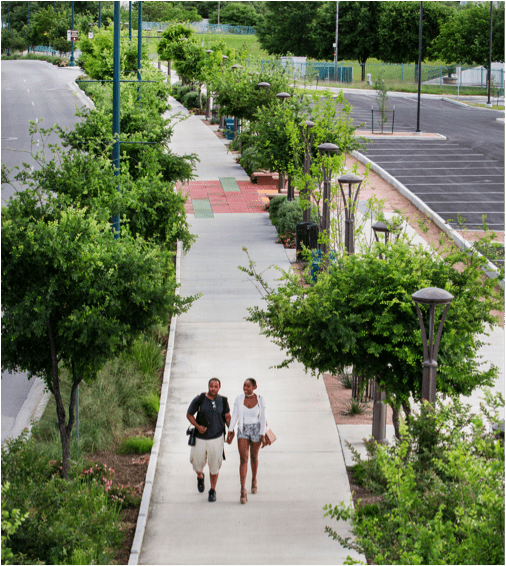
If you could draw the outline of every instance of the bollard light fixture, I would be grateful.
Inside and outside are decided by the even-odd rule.
[[[423,371],[422,392],[421,396],[422,400],[426,400],[433,406],[435,402],[436,396],[437,360],[439,347],[443,328],[450,305],[454,297],[448,292],[442,289],[436,288],[425,288],[414,293],[412,297],[415,303],[420,324],[423,347]],[[428,338],[420,308],[420,304],[429,306],[429,333]],[[434,341],[435,321],[435,312],[436,306],[445,306],[436,336]]]
[[[315,125],[315,123],[309,120],[307,120],[302,123],[301,128],[301,132],[303,140],[304,146],[304,173],[309,175],[311,164],[311,153],[313,142],[314,134],[310,131]],[[303,211],[303,222],[310,222],[310,208],[308,208]],[[305,196],[308,191],[308,181],[305,187],[301,192],[301,196]]]
[[[286,99],[291,97],[291,95],[289,93],[285,92],[281,92],[276,95],[276,97],[279,99],[284,102]]]
[[[341,192],[343,198],[345,215],[345,245],[347,252],[351,255],[355,253],[354,228],[354,223],[355,209],[358,198],[359,192],[363,179],[355,174],[347,174],[338,178],[338,181]],[[344,185],[347,185],[347,191],[345,191]]]
[[[261,82],[257,85],[260,90],[263,90],[267,92],[268,95],[270,88],[270,83],[266,82]]]
[[[327,160],[323,159],[322,165],[323,173],[323,195],[322,222],[321,231],[326,232],[327,237],[330,230],[330,209],[329,205],[331,198],[331,182],[332,174],[331,163]],[[323,143],[317,147],[320,157],[329,157],[339,151],[339,147],[332,143]],[[325,254],[329,251],[327,243],[321,243],[320,248],[322,253]]]

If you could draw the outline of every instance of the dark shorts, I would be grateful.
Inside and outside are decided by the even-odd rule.
[[[246,439],[256,443],[260,441],[260,422],[252,424],[245,424],[243,430],[238,429],[238,433],[237,438],[240,439]]]

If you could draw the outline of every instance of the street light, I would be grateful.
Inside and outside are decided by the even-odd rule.
[[[436,395],[437,358],[443,326],[451,303],[454,297],[448,292],[442,289],[436,288],[425,288],[414,293],[412,297],[415,302],[420,324],[423,346],[423,363],[422,400],[426,400],[432,405],[435,403]],[[424,324],[422,314],[418,304],[429,305],[429,335],[428,340]],[[446,305],[441,318],[435,341],[434,342],[435,319],[435,309],[437,305]]]
[[[75,60],[74,57],[74,41],[72,41],[71,44],[71,53],[69,65],[70,67],[76,66]],[[72,0],[72,18],[71,29],[74,30],[74,0]]]
[[[323,200],[322,221],[321,231],[326,232],[326,236],[328,236],[330,231],[330,210],[329,205],[331,198],[331,182],[332,174],[331,163],[329,159],[322,159],[323,179]],[[322,158],[326,157],[328,158],[339,151],[339,147],[337,145],[330,143],[325,143],[318,146],[318,150]],[[321,252],[325,255],[328,251],[328,245],[326,241],[320,245]]]
[[[355,174],[348,174],[337,178],[343,199],[345,210],[345,246],[347,251],[350,255],[355,253],[354,230],[354,220],[356,203],[358,198],[359,192],[363,179]],[[348,185],[348,199],[347,197],[343,185]],[[356,185],[356,189],[354,189],[354,185]]]
[[[314,133],[309,132],[315,125],[315,123],[309,120],[308,120],[303,123],[301,130],[304,146],[304,174],[308,175],[310,174],[311,160],[311,151],[314,137]],[[303,211],[303,222],[310,222],[310,207],[309,207]],[[301,192],[301,196],[306,196],[308,192],[308,180],[306,183],[305,187]]]

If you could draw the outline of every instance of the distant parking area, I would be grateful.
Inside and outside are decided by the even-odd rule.
[[[421,112],[421,131],[444,134],[448,140],[412,138],[401,140],[377,139],[360,151],[371,160],[397,179],[454,228],[458,228],[457,219],[463,219],[465,227],[471,230],[482,228],[484,218],[491,230],[504,231],[504,125],[496,122],[496,117],[505,113],[460,107],[443,101],[422,99]],[[388,103],[396,106],[395,132],[414,132],[416,128],[417,99],[391,98]],[[374,96],[346,95],[353,106],[353,117],[358,129],[371,129],[371,105],[377,108]]]

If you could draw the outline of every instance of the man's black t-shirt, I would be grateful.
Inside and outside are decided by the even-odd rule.
[[[203,435],[196,431],[196,437],[206,440],[209,440],[217,438],[224,434],[225,428],[225,422],[222,415],[230,412],[230,409],[227,398],[218,395],[214,402],[214,406],[212,401],[205,395],[196,418],[198,424],[208,427],[206,431]],[[197,414],[200,395],[193,399],[188,409],[187,413],[193,415]]]

